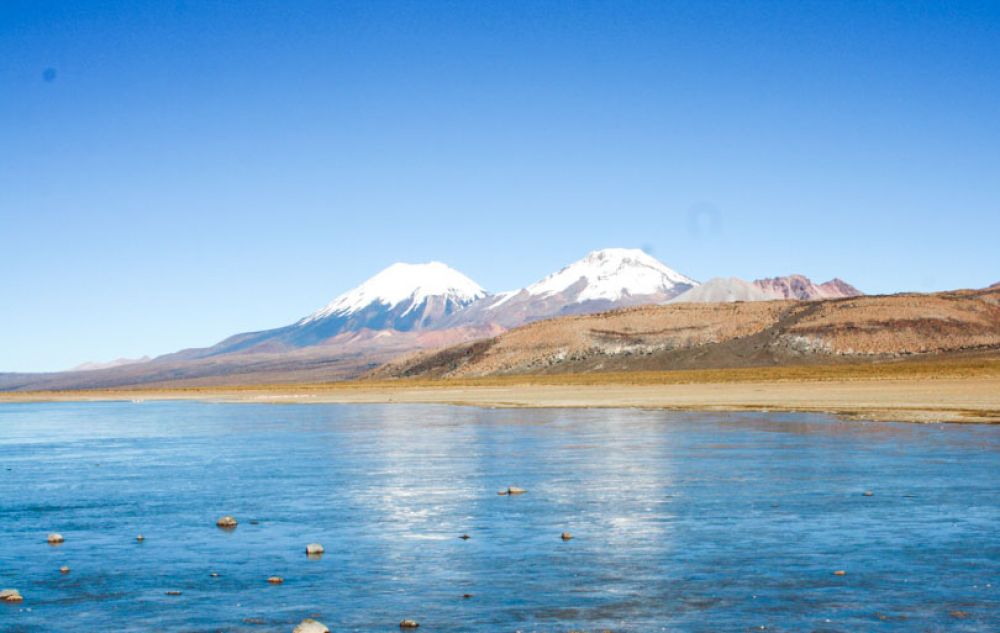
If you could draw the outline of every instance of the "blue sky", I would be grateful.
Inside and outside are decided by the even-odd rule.
[[[213,343],[229,334],[290,323],[394,261],[443,260],[493,291],[526,285],[597,247],[641,246],[684,275],[756,277],[801,272],[822,281],[837,275],[870,292],[978,287],[1000,280],[1000,7],[998,2],[357,2],[26,2],[0,3],[0,298],[0,370],[56,370],[85,361],[156,354]]]

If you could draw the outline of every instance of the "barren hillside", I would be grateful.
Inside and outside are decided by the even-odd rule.
[[[813,302],[779,301],[719,304],[682,304],[640,307],[587,316],[559,318],[530,324],[490,339],[417,354],[392,362],[368,374],[373,377],[459,377],[533,373],[556,373],[720,367],[763,366],[779,364],[843,362],[900,358],[910,356],[1000,350],[1000,288],[975,291],[854,297]]]

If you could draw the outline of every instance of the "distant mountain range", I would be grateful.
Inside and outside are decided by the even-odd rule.
[[[837,278],[821,284],[816,284],[803,275],[790,275],[790,276],[761,279],[750,282],[737,278],[714,278],[672,299],[671,303],[706,303],[745,301],[764,301],[788,299],[803,300],[812,300],[850,297],[863,295],[858,289]]]
[[[807,300],[860,295],[859,290],[837,279],[819,285],[800,275],[747,282],[737,279],[715,279],[702,285],[638,249],[610,248],[588,253],[585,257],[521,289],[491,295],[470,278],[440,262],[421,264],[396,263],[294,323],[270,330],[236,334],[208,348],[187,349],[150,360],[106,365],[88,364],[75,371],[50,374],[0,374],[0,389],[109,387],[133,384],[217,384],[329,380],[354,377],[402,354],[495,336],[503,331],[535,321],[563,316],[588,314],[641,305],[683,302],[756,301],[791,298]]]

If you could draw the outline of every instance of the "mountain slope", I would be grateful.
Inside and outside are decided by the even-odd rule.
[[[481,287],[463,274],[438,261],[424,264],[395,263],[355,288],[340,295],[322,308],[293,324],[270,330],[235,335],[206,350],[195,350],[181,353],[188,357],[251,352],[275,352],[323,344],[342,333],[374,330],[406,332],[437,327],[443,319],[486,295]]]
[[[1000,352],[1000,289],[919,295],[912,294],[809,301],[777,301],[734,303],[684,303],[619,310],[602,314],[561,318],[529,324],[490,339],[414,355],[390,363],[371,374],[375,377],[467,377],[495,375],[733,367],[860,360],[882,360],[924,354]]]
[[[666,303],[720,303],[742,301],[767,301],[777,298],[754,283],[739,278],[731,277],[729,278],[714,278],[707,281],[703,284],[693,288],[670,300]]]

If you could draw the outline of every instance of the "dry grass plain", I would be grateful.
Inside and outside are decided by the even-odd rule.
[[[363,380],[342,382],[230,387],[146,388],[103,390],[0,393],[0,402],[184,399],[232,402],[297,403],[433,403],[496,407],[631,407],[723,411],[792,411],[829,413],[859,419],[923,422],[1000,423],[1000,357],[973,357],[891,362],[749,368],[489,377],[454,379]]]

